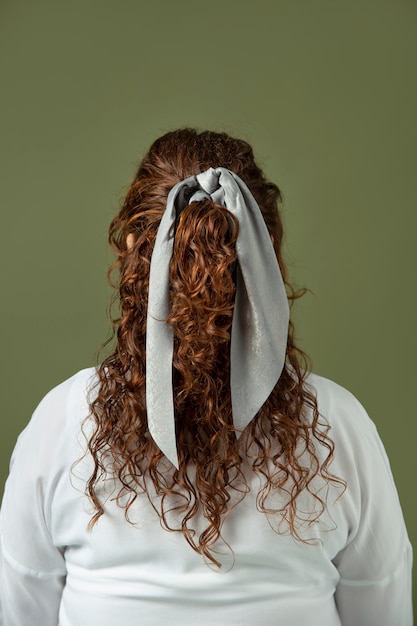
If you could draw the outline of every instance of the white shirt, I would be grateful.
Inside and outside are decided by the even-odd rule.
[[[95,369],[83,370],[51,391],[41,402],[16,444],[3,501],[1,516],[2,552],[0,580],[0,623],[9,626],[163,626],[168,624],[210,626],[411,626],[411,550],[389,464],[375,427],[357,400],[339,385],[312,374],[308,382],[316,391],[319,409],[331,426],[330,435],[335,444],[335,455],[330,470],[347,481],[347,491],[338,499],[339,491],[330,485],[326,513],[319,518],[319,522],[301,530],[303,536],[317,539],[309,545],[270,528],[278,519],[268,518],[255,507],[261,479],[248,472],[251,490],[227,518],[221,532],[234,554],[221,545],[223,569],[211,568],[188,545],[181,534],[163,530],[145,495],[139,497],[132,508],[133,526],[125,521],[124,512],[112,499],[112,481],[101,486],[101,495],[108,497],[104,513],[91,533],[86,531],[92,508],[82,490],[92,467],[89,456],[71,470],[73,463],[81,457],[86,442],[80,434],[80,423],[88,414],[87,390],[95,376]],[[310,505],[312,501],[306,493],[301,504]],[[325,451],[317,443],[317,451],[324,459]],[[275,505],[281,506],[277,494]]]

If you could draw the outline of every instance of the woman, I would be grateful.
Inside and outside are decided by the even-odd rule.
[[[387,459],[376,429],[355,397],[334,383],[306,372],[303,355],[295,345],[287,301],[296,297],[288,283],[281,252],[282,224],[277,208],[279,188],[265,180],[247,143],[223,134],[185,130],[171,132],[156,141],[140,166],[120,212],[110,226],[110,241],[115,251],[121,311],[114,352],[96,369],[83,370],[50,392],[40,404],[16,446],[2,507],[2,576],[0,588],[4,625],[80,626],[189,624],[343,626],[411,624],[411,550]]]

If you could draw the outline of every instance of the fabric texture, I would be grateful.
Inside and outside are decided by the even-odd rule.
[[[246,184],[234,173],[224,168],[212,168],[179,182],[168,195],[167,206],[160,223],[151,259],[146,332],[146,400],[149,431],[155,442],[168,459],[178,468],[172,382],[173,330],[166,322],[169,312],[169,266],[172,254],[177,218],[186,205],[196,201],[207,199],[225,208],[237,218],[239,229],[236,245],[237,263],[237,282],[230,351],[231,373],[230,380],[233,421],[239,435],[264,404],[279,379],[285,362],[289,319],[289,305],[277,258],[261,211]]]
[[[94,369],[86,369],[52,390],[42,401],[16,444],[2,505],[1,518],[0,623],[4,626],[138,626],[165,626],[169,624],[212,626],[223,624],[239,626],[411,626],[411,550],[389,464],[375,427],[358,401],[346,389],[312,374],[308,382],[317,395],[320,412],[331,425],[330,434],[335,443],[335,458],[330,470],[347,480],[347,491],[341,496],[335,487],[328,488],[328,512],[315,524],[301,528],[304,537],[316,540],[308,544],[296,541],[286,532],[274,533],[275,517],[266,517],[255,508],[261,479],[246,470],[251,490],[224,522],[223,535],[233,552],[223,543],[218,546],[221,571],[207,565],[188,545],[181,534],[164,531],[146,497],[138,497],[131,512],[135,526],[126,523],[123,510],[113,500],[117,487],[112,481],[103,481],[99,496],[105,499],[105,513],[91,533],[86,531],[92,508],[83,491],[93,463],[88,456],[73,467],[86,448],[80,425],[88,413],[87,394],[97,377]],[[307,493],[300,504],[305,512],[313,505]],[[271,503],[280,506],[280,495]]]

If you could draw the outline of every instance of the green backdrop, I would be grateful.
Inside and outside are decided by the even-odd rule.
[[[416,247],[416,126],[417,4],[411,0],[340,1],[320,0],[193,1],[87,0],[2,0],[0,7],[1,123],[1,309],[2,349],[1,486],[6,478],[9,457],[16,438],[44,393],[77,370],[93,364],[96,349],[109,332],[105,311],[109,293],[104,274],[111,258],[106,241],[107,228],[137,164],[151,142],[163,132],[184,125],[228,131],[250,141],[268,176],[282,187],[285,202],[286,256],[294,283],[312,289],[294,308],[300,345],[311,355],[315,371],[337,381],[357,395],[376,423],[388,452],[411,538],[417,537],[415,423],[416,298],[415,293]]]

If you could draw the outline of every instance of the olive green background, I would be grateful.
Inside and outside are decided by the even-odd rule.
[[[417,534],[415,425],[416,351],[416,219],[417,3],[410,0],[341,1],[309,0],[205,1],[54,0],[0,1],[1,128],[1,311],[2,347],[1,486],[5,480],[12,446],[39,400],[52,387],[79,369],[92,365],[97,347],[108,336],[106,270],[111,259],[106,240],[108,224],[125,192],[136,165],[154,139],[167,130],[186,125],[227,131],[250,141],[265,172],[283,190],[287,259],[294,284],[312,289],[293,309],[300,345],[310,354],[315,371],[340,383],[358,396],[376,423],[389,455],[411,539]]]

